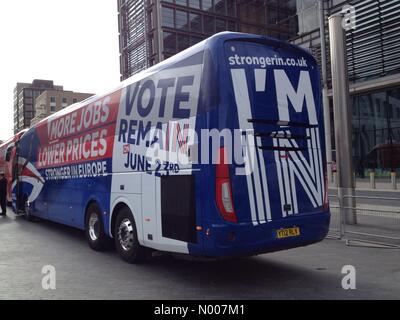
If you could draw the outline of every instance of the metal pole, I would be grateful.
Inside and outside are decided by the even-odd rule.
[[[325,24],[324,0],[319,0],[319,21],[321,48],[321,67],[323,83],[323,88],[322,92],[323,98],[324,118],[325,136],[326,155],[327,165],[327,175],[329,183],[333,183],[332,160],[331,128],[330,109],[329,105],[328,92],[327,62],[326,51]]]
[[[329,18],[329,28],[331,56],[332,81],[334,112],[337,165],[338,179],[338,194],[341,201],[343,213],[342,216],[347,224],[357,224],[355,198],[355,184],[353,172],[353,159],[351,119],[352,115],[350,103],[348,75],[346,47],[345,40],[345,32],[342,26],[343,14],[335,14]]]

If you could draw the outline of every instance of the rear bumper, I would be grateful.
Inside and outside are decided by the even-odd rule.
[[[326,236],[329,230],[330,216],[330,211],[322,213],[304,216],[293,217],[278,221],[255,226],[250,223],[236,225],[232,224],[212,224],[210,227],[210,236],[204,235],[204,256],[213,257],[243,256],[260,254],[309,245],[323,240]],[[290,228],[295,226],[301,229],[301,235],[297,237],[282,239],[277,239],[276,234],[276,230],[283,228]]]

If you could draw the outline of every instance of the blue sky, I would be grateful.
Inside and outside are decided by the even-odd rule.
[[[13,135],[13,90],[17,82],[30,82],[34,79],[43,79],[54,80],[55,84],[64,86],[65,90],[95,93],[104,93],[119,85],[119,68],[117,0],[19,0],[17,1],[0,1],[0,102],[0,140],[5,140]]]

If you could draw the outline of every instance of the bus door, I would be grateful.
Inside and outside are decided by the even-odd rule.
[[[143,241],[146,246],[159,250],[183,253],[188,253],[188,244],[197,244],[196,220],[195,177],[191,172],[182,172],[179,174],[173,174],[163,171],[158,174],[142,173],[142,192],[141,196],[142,210]]]
[[[196,224],[196,212],[198,212],[196,205],[196,200],[195,175],[191,172],[182,171],[180,174],[166,174],[156,179],[156,194],[157,228],[164,250],[182,253],[188,253],[188,245],[199,245],[197,237]]]

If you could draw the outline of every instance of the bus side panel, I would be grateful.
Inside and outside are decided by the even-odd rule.
[[[32,214],[50,220],[83,229],[85,225],[85,211],[89,202],[96,202],[105,216],[105,225],[108,226],[110,203],[113,146],[115,131],[115,124],[120,98],[120,90],[106,96],[91,100],[88,104],[66,109],[55,116],[49,118],[28,131],[20,140],[18,159],[20,171],[19,178],[20,183],[13,186],[14,193],[18,195],[19,201],[28,200]]]

